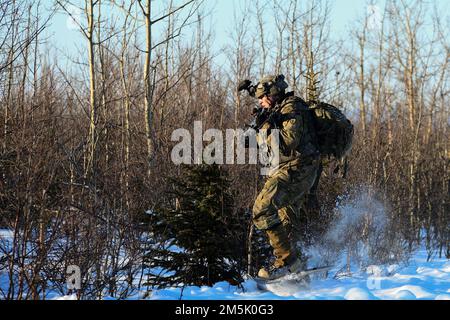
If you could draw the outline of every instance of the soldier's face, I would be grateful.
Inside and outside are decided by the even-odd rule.
[[[259,99],[259,103],[261,107],[266,109],[271,107],[276,104],[275,103],[276,101],[274,97],[266,95]]]

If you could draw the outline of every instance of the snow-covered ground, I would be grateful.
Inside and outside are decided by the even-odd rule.
[[[149,294],[143,291],[129,298],[133,299],[176,300],[180,299],[199,300],[253,300],[288,299],[342,300],[361,299],[365,300],[380,299],[405,299],[450,300],[450,259],[434,257],[427,262],[427,251],[423,248],[416,251],[406,259],[392,259],[392,261],[405,261],[400,264],[384,265],[374,265],[369,257],[370,247],[359,242],[354,244],[357,249],[356,253],[360,259],[357,266],[353,260],[351,264],[351,273],[342,273],[346,265],[345,249],[350,241],[355,241],[348,235],[356,235],[363,228],[367,221],[371,221],[371,227],[372,233],[365,239],[376,244],[376,239],[383,239],[385,228],[388,222],[385,208],[380,202],[375,200],[366,192],[361,192],[358,198],[348,202],[341,203],[337,208],[339,217],[324,237],[325,241],[339,248],[336,252],[332,251],[337,256],[330,260],[336,267],[330,270],[327,275],[313,277],[308,288],[300,287],[286,282],[276,286],[272,286],[270,292],[263,292],[257,289],[256,284],[253,280],[247,280],[239,287],[232,286],[227,283],[218,283],[212,287],[196,287],[174,288],[155,290]],[[325,247],[316,246],[309,249],[307,253],[310,258],[310,267],[323,265],[324,253],[331,252]],[[0,244],[5,248],[9,248],[14,233],[8,230],[0,230]],[[5,292],[9,283],[5,270],[0,268],[0,290]],[[74,296],[62,296],[55,292],[47,292],[47,299],[68,300],[77,298]],[[0,251],[0,262],[3,255]],[[388,247],[393,252],[394,248]]]
[[[357,234],[362,230],[367,220],[371,222],[371,233],[368,239],[374,243],[379,239],[386,236],[385,230],[388,220],[384,205],[373,197],[367,190],[362,190],[355,198],[343,201],[337,206],[338,218],[324,237],[327,242],[339,246],[341,251],[333,253],[338,255],[333,260],[336,268],[330,270],[327,276],[313,278],[308,289],[285,282],[271,287],[271,292],[262,292],[257,290],[255,281],[249,280],[245,281],[241,288],[231,286],[226,283],[218,283],[213,288],[203,287],[188,287],[183,290],[176,288],[154,291],[150,299],[218,299],[318,299],[322,300],[333,299],[431,299],[450,299],[450,260],[434,258],[427,262],[427,253],[425,249],[419,249],[407,259],[396,259],[392,261],[409,261],[396,265],[373,265],[368,253],[370,248],[358,242],[358,254],[364,263],[357,265],[351,262],[351,273],[343,274],[342,270],[346,265],[345,251],[346,241],[353,241],[349,236]],[[307,253],[310,258],[310,267],[323,265],[323,253],[328,250],[319,247],[309,249]]]
[[[346,277],[336,279],[334,276],[338,270],[331,270],[326,278],[317,278],[312,280],[309,288],[300,288],[296,286],[283,285],[271,288],[272,292],[262,292],[258,290],[253,280],[248,280],[243,284],[243,288],[233,287],[226,283],[219,283],[212,287],[186,287],[181,294],[181,289],[175,288],[156,291],[151,295],[151,299],[179,299],[182,293],[182,299],[195,299],[210,300],[249,299],[253,300],[262,299],[284,299],[345,300],[359,299],[368,300],[385,299],[390,300],[405,299],[450,300],[450,260],[436,258],[427,263],[427,255],[425,250],[418,250],[406,266],[393,265],[381,266],[371,266],[363,272]]]
[[[403,265],[373,265],[366,268],[362,271],[355,271],[350,275],[346,276],[339,272],[343,265],[330,271],[325,279],[324,275],[313,278],[308,288],[303,288],[285,283],[271,288],[271,292],[264,292],[257,290],[254,280],[247,280],[239,287],[231,286],[227,283],[218,283],[213,287],[198,287],[172,288],[153,291],[146,299],[177,300],[181,298],[187,300],[233,300],[284,299],[288,300],[297,299],[333,300],[370,299],[407,299],[450,300],[450,260],[443,258],[433,258],[428,262],[426,249],[421,249],[411,256],[408,263]],[[61,296],[55,293],[48,292],[48,299],[66,300],[75,299],[75,296]],[[0,240],[4,241],[12,236],[8,230],[0,230]],[[7,286],[6,278],[0,274],[0,284],[4,291]],[[132,299],[143,299],[145,291],[130,298]]]

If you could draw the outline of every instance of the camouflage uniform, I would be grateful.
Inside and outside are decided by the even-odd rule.
[[[304,210],[305,200],[318,176],[320,162],[315,133],[313,128],[312,117],[308,110],[308,106],[299,98],[295,97],[292,93],[284,94],[284,90],[280,91],[281,99],[275,107],[275,112],[279,112],[278,123],[274,125],[266,122],[260,129],[280,129],[279,164],[272,172],[265,183],[264,187],[257,197],[253,209],[253,222],[258,229],[266,231],[276,259],[274,265],[275,269],[287,266],[299,258],[299,253],[296,249],[295,244],[300,228],[301,211]],[[257,89],[256,93],[258,98],[264,94]],[[270,144],[271,135],[267,136],[267,144]],[[258,139],[263,139],[264,135],[258,135]]]

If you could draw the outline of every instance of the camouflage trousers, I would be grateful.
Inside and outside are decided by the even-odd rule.
[[[254,224],[258,229],[267,231],[270,243],[273,248],[278,260],[292,255],[291,249],[297,241],[301,229],[302,217],[305,213],[305,200],[316,180],[319,171],[320,159],[302,159],[293,161],[281,167],[273,175],[269,177],[257,198],[253,207],[253,220]],[[286,233],[288,239],[291,243],[287,244],[284,236],[280,234],[280,228],[284,229],[281,233]],[[277,263],[283,264],[281,260]]]

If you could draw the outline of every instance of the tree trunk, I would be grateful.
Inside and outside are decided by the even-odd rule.
[[[89,173],[95,176],[96,172],[95,166],[97,161],[96,156],[97,132],[97,117],[96,92],[95,65],[94,33],[94,0],[89,0],[87,9],[88,27],[88,54],[90,85],[90,108],[89,151],[88,165],[86,169],[86,175]]]
[[[144,71],[145,99],[145,105],[144,109],[145,115],[145,126],[147,147],[147,151],[148,171],[147,170],[148,177],[151,173],[151,165],[154,155],[153,127],[153,117],[152,94],[151,60],[152,54],[152,36],[151,7],[151,0],[147,0],[146,5],[146,11],[144,14],[145,18],[146,34],[146,51]]]

